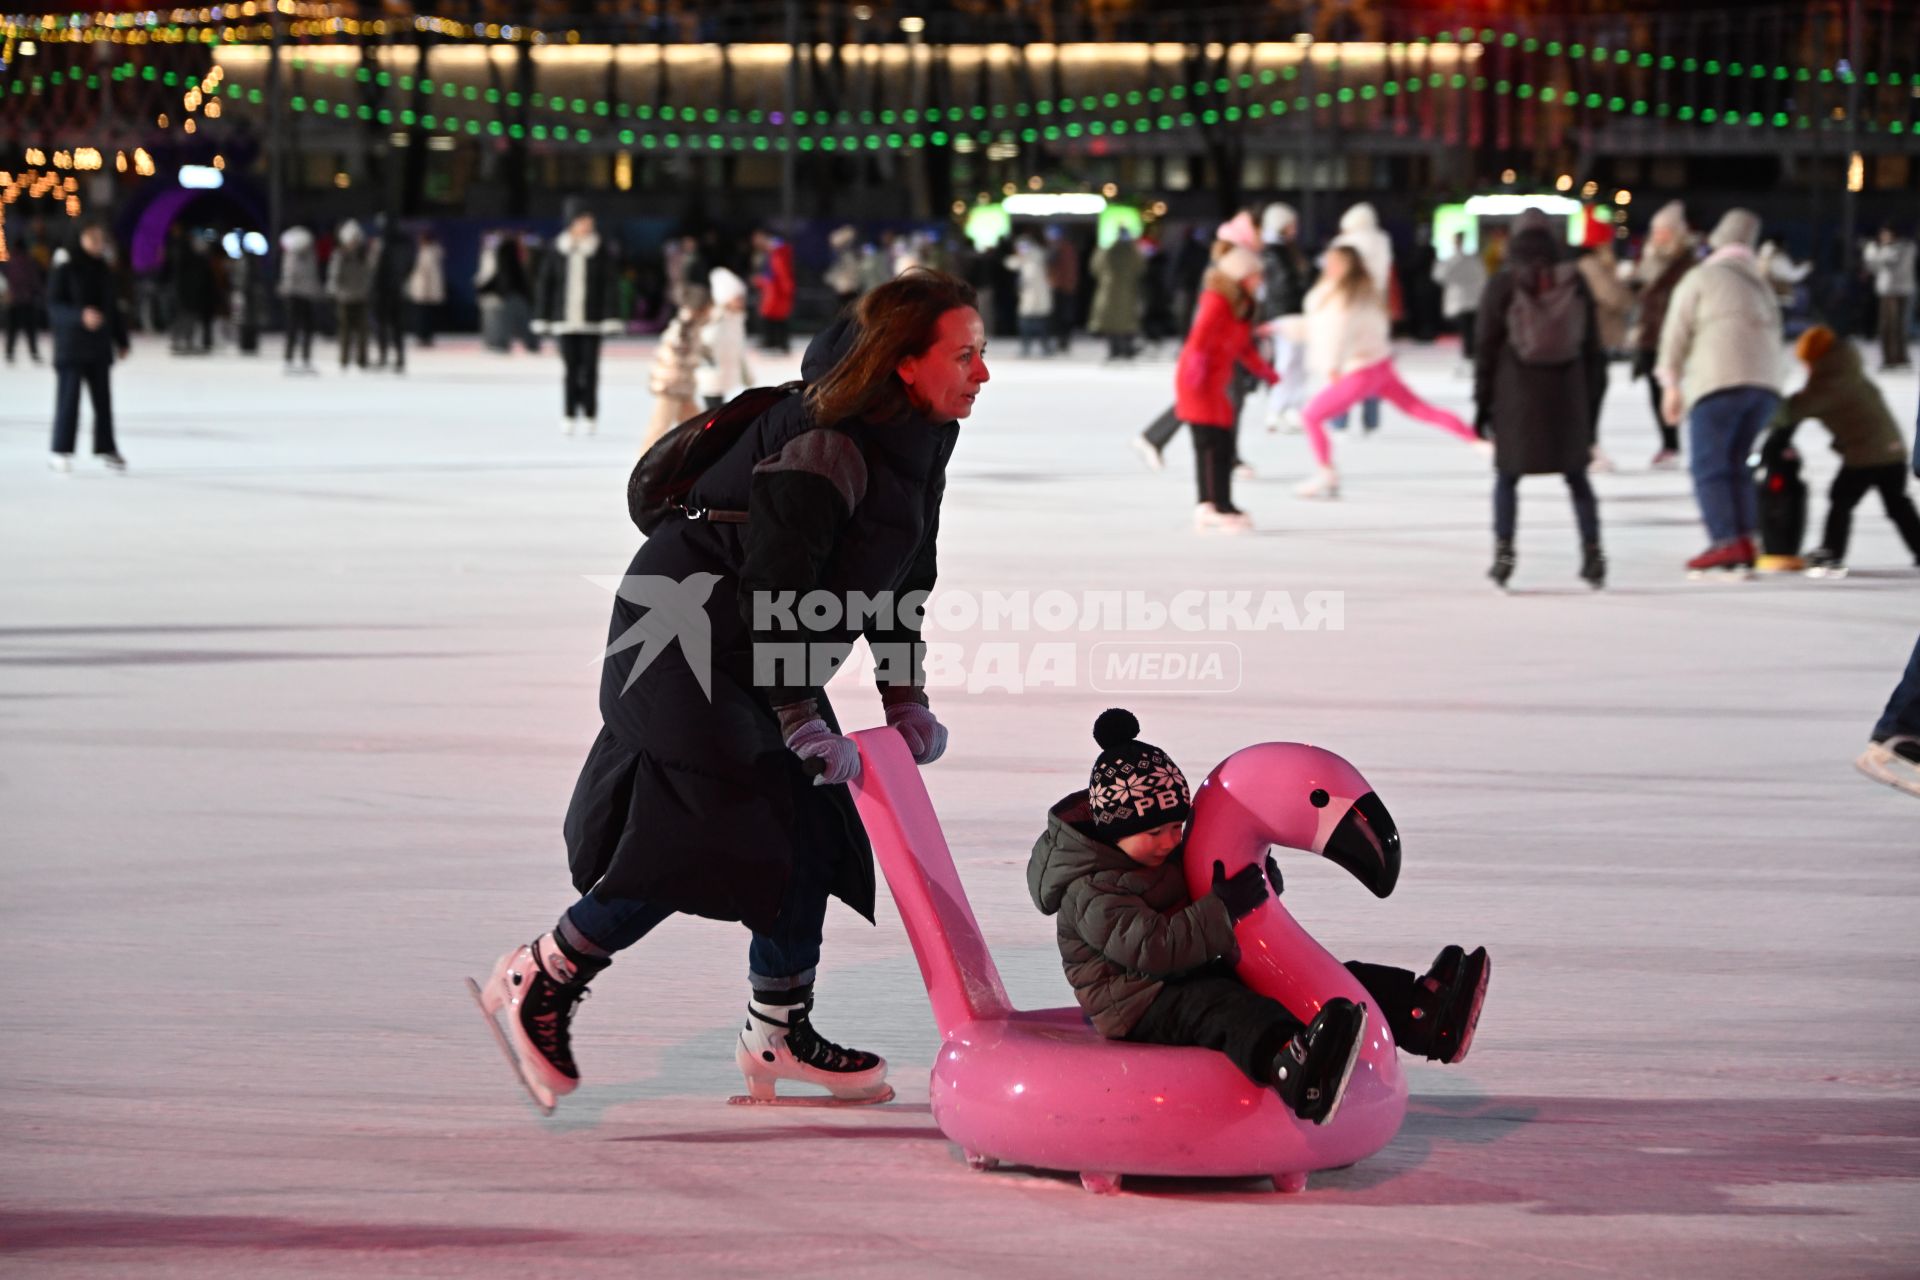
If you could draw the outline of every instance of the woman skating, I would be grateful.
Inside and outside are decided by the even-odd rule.
[[[1574,262],[1562,262],[1544,218],[1532,219],[1529,210],[1516,225],[1502,270],[1490,282],[1482,299],[1474,373],[1477,420],[1488,429],[1495,449],[1495,557],[1489,576],[1504,589],[1514,571],[1519,481],[1523,475],[1558,474],[1565,478],[1581,539],[1581,577],[1596,589],[1605,583],[1605,562],[1601,547],[1597,502],[1587,474],[1592,452],[1593,431],[1606,381],[1606,352],[1592,292]]]
[[[1280,378],[1261,356],[1254,341],[1252,323],[1256,315],[1261,283],[1261,260],[1255,252],[1237,246],[1220,256],[1206,272],[1193,324],[1176,367],[1176,416],[1189,426],[1195,450],[1198,503],[1195,516],[1195,529],[1239,533],[1251,531],[1252,521],[1232,503],[1232,489],[1240,404],[1229,392],[1237,369],[1241,367],[1271,387]]]
[[[1470,443],[1479,443],[1473,429],[1456,415],[1427,403],[1401,380],[1391,361],[1390,325],[1384,297],[1373,284],[1358,248],[1338,243],[1327,252],[1321,281],[1308,293],[1304,315],[1279,321],[1281,334],[1307,344],[1309,370],[1329,384],[1309,401],[1303,412],[1305,430],[1318,467],[1317,474],[1297,490],[1302,497],[1337,498],[1340,486],[1326,424],[1368,398],[1383,397],[1404,413]]]
[[[812,675],[823,666],[759,660],[789,649],[842,656],[863,633],[873,651],[886,722],[900,731],[919,764],[931,764],[945,750],[946,733],[927,705],[916,614],[907,607],[877,623],[796,633],[754,604],[826,593],[843,602],[931,590],[948,457],[987,377],[984,330],[970,286],[950,276],[921,270],[878,288],[811,345],[801,368],[809,386],[774,402],[694,484],[682,508],[655,528],[626,571],[633,590],[615,602],[600,690],[601,729],[584,764],[564,825],[576,900],[549,931],[501,956],[479,998],[490,1015],[505,1015],[504,1035],[527,1088],[545,1108],[578,1086],[568,1024],[590,980],[676,911],[745,923],[753,933],[746,970],[751,995],[735,1055],[755,1095],[769,1096],[776,1080],[806,1080],[853,1101],[884,1097],[886,1064],[878,1055],[830,1043],[809,1022],[827,902],[835,895],[871,920],[876,892],[872,852],[845,784],[859,772],[859,754]]]

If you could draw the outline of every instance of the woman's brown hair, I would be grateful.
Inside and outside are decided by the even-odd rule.
[[[1257,308],[1256,300],[1248,291],[1243,281],[1237,280],[1220,271],[1217,266],[1210,266],[1203,275],[1202,288],[1218,293],[1228,301],[1236,317],[1244,321],[1252,318]]]
[[[894,372],[903,360],[925,353],[934,343],[940,318],[955,308],[974,308],[977,304],[976,290],[966,281],[944,272],[918,267],[862,296],[853,315],[859,333],[852,347],[830,372],[807,389],[806,398],[816,424],[830,425],[861,416],[891,416],[909,407],[906,391]]]
[[[1363,259],[1357,249],[1350,245],[1335,245],[1329,249],[1329,255],[1338,254],[1344,257],[1347,269],[1334,288],[1347,304],[1352,305],[1372,297],[1376,291]]]

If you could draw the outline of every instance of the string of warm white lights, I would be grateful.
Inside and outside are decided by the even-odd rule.
[[[30,168],[18,174],[0,170],[0,263],[6,262],[9,256],[5,232],[6,210],[22,198],[37,199],[50,197],[60,201],[69,217],[78,217],[83,209],[78,192],[78,179],[71,174]]]

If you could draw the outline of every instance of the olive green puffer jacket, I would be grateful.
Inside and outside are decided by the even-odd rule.
[[[1135,1026],[1167,980],[1239,956],[1232,922],[1223,902],[1210,894],[1194,902],[1187,892],[1182,845],[1158,868],[1142,866],[1087,832],[1092,829],[1085,790],[1066,797],[1050,810],[1047,831],[1035,842],[1027,873],[1032,899],[1043,913],[1057,916],[1057,937],[1068,979],[1082,1008],[1103,1036],[1122,1039]]]

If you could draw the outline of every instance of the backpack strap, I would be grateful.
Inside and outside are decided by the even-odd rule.
[[[749,513],[745,511],[699,508],[682,505],[679,509],[686,518],[693,520],[705,520],[711,523],[744,524],[748,522]]]

